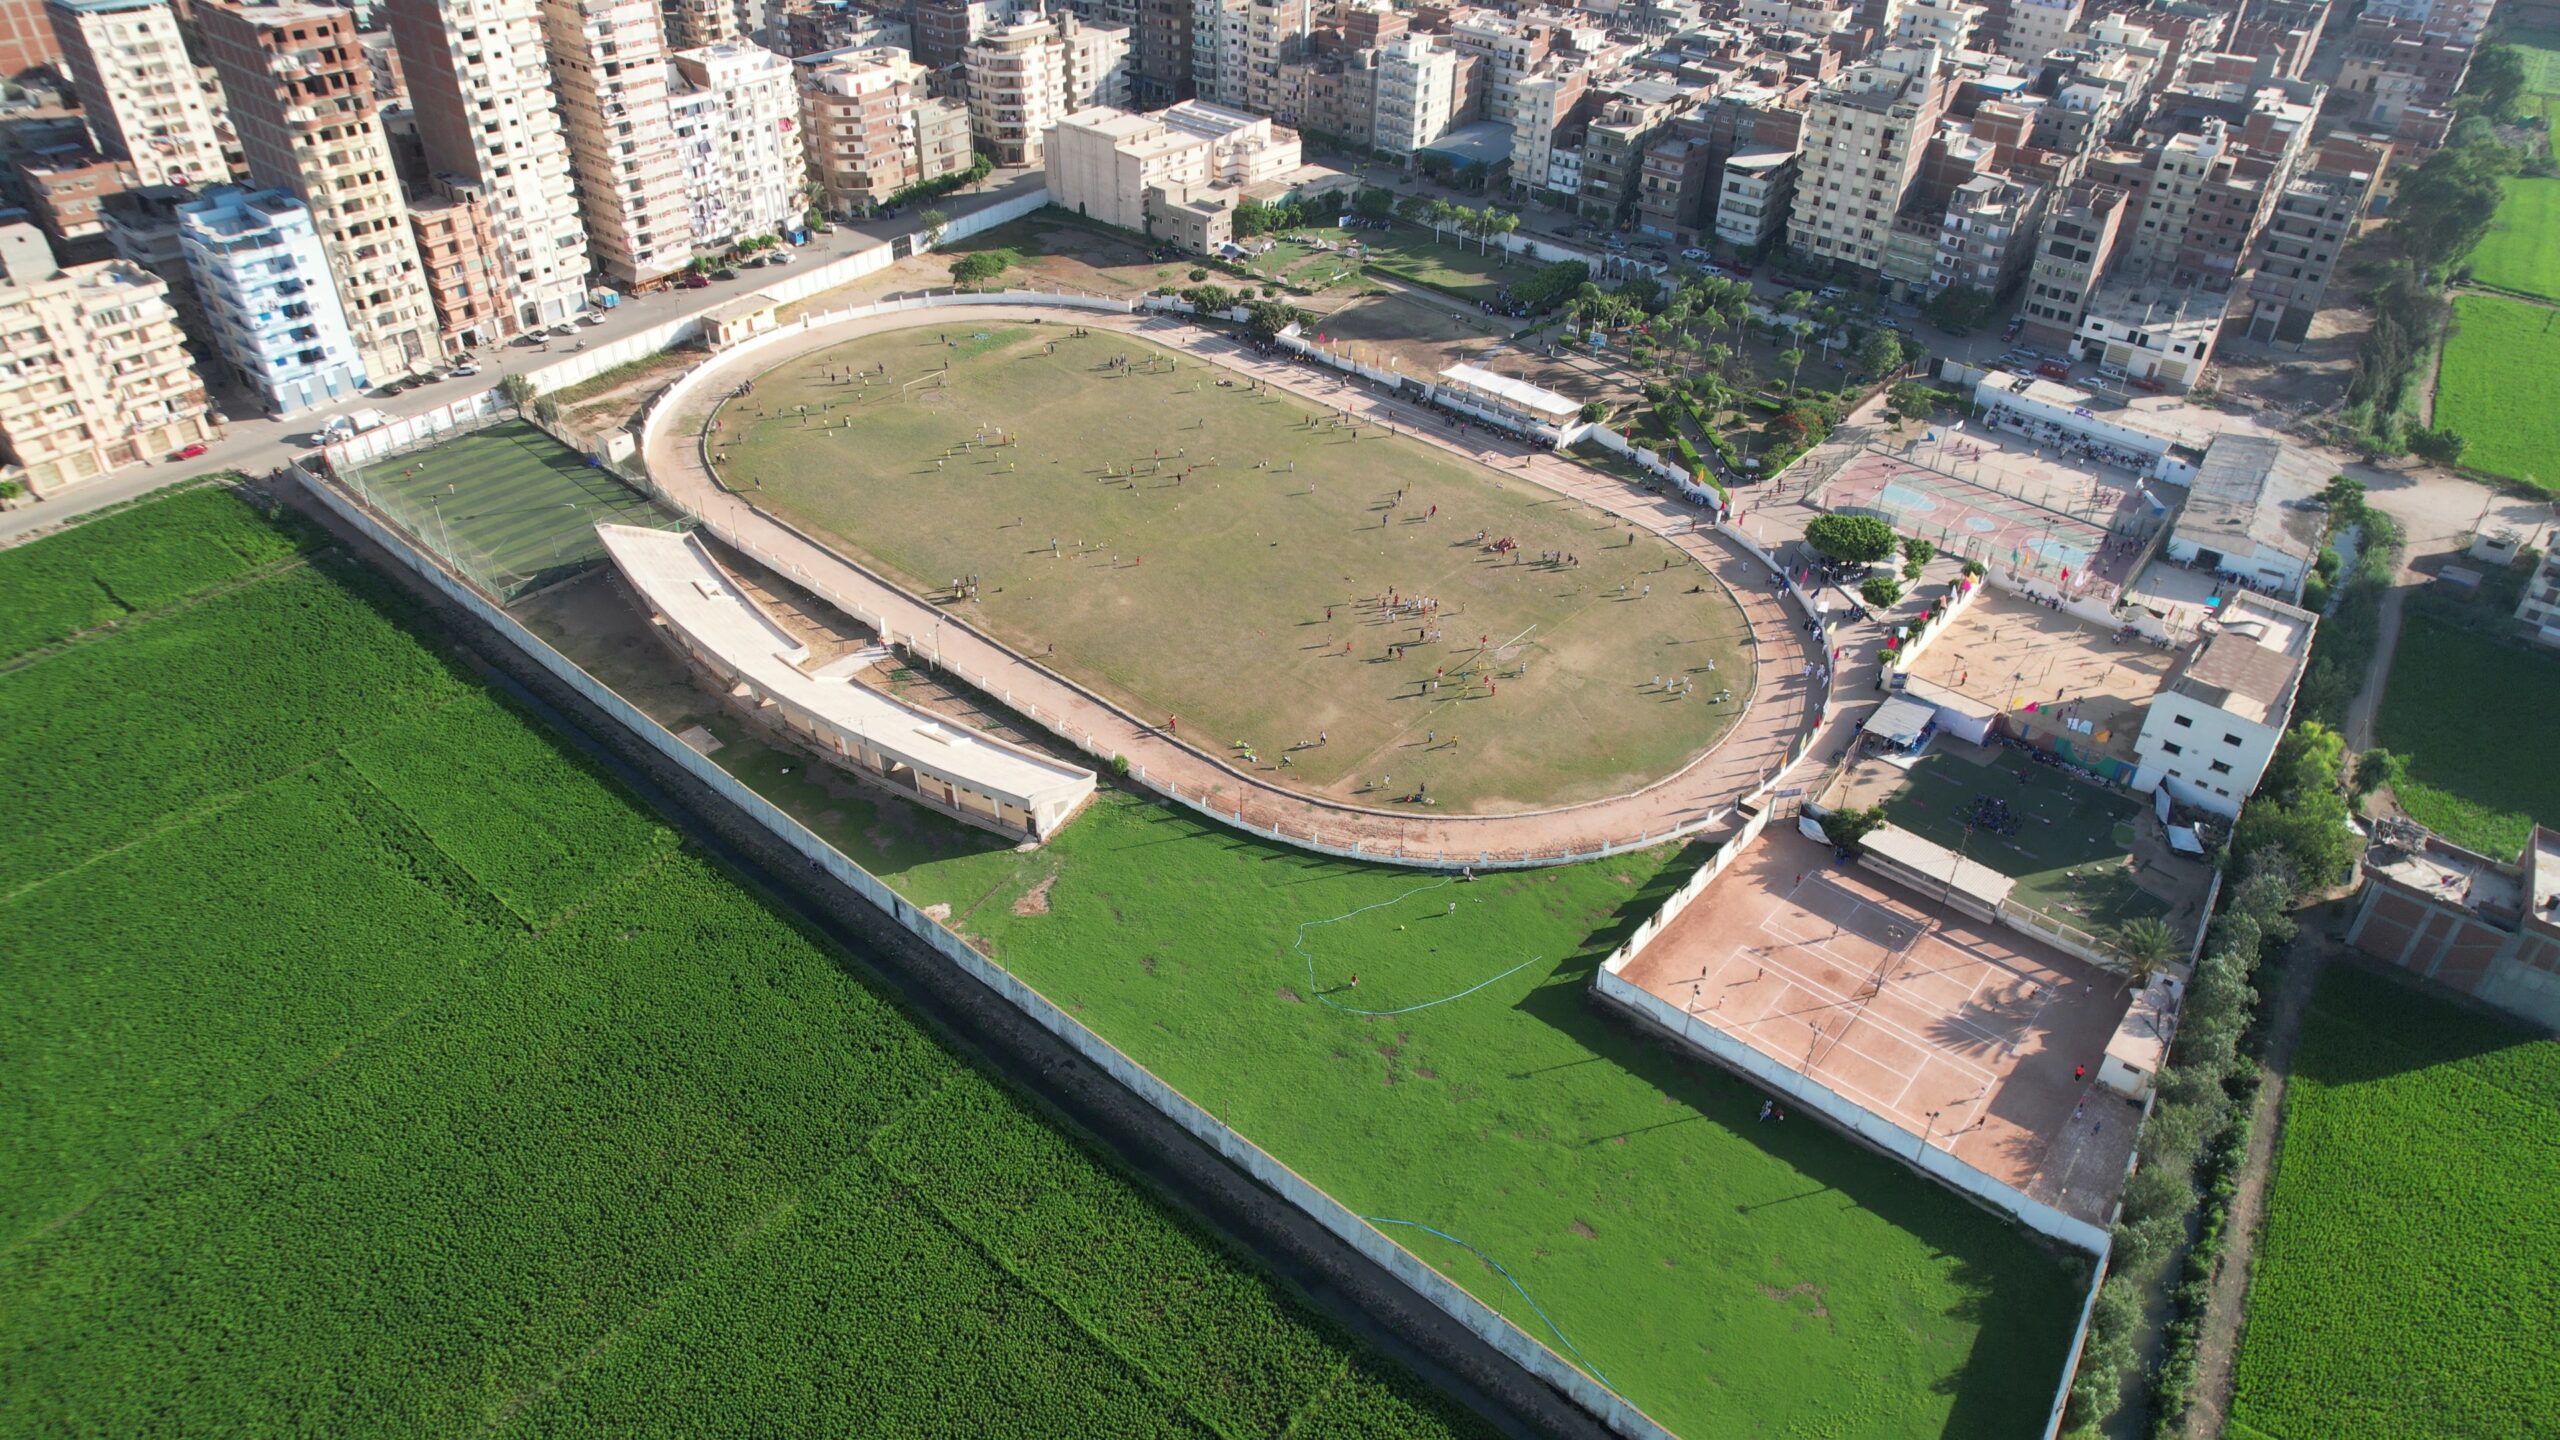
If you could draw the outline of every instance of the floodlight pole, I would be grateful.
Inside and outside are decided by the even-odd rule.
[[[1915,1151],[1915,1159],[1919,1158],[1927,1150],[1930,1133],[1934,1126],[1934,1122],[1942,1112],[1937,1110],[1927,1111],[1918,1147]]]

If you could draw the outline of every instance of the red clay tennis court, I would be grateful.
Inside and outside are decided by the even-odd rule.
[[[2026,937],[1914,899],[1870,872],[1834,863],[1830,850],[1777,823],[1628,964],[1624,978],[1728,1032],[1864,1107],[2025,1193],[2083,1219],[2104,1223],[2123,1175],[2138,1109],[2094,1084],[2100,1057],[2129,1005],[2115,978]]]

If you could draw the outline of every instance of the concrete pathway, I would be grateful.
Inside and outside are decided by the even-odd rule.
[[[701,517],[714,535],[779,571],[956,676],[1099,758],[1126,757],[1133,781],[1215,816],[1311,848],[1416,864],[1513,866],[1584,857],[1703,831],[1728,821],[1735,803],[1777,775],[1791,746],[1814,726],[1821,699],[1807,673],[1821,645],[1770,586],[1771,572],[1728,536],[1693,528],[1697,510],[1571,462],[1475,431],[1450,431],[1435,417],[1315,367],[1260,357],[1228,338],[1168,318],[992,304],[896,313],[819,325],[787,343],[734,360],[707,361],[713,386],[775,368],[802,354],[883,330],[1031,318],[1123,330],[1418,437],[1467,458],[1528,478],[1668,539],[1728,588],[1744,609],[1759,664],[1743,716],[1721,742],[1677,774],[1633,794],[1534,812],[1475,816],[1368,807],[1292,790],[1193,747],[818,544],[720,485],[704,464],[698,429],[665,408],[645,441],[648,472],[672,498]]]

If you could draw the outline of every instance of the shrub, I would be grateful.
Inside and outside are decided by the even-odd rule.
[[[1860,594],[1870,605],[1879,610],[1890,609],[1902,599],[1903,587],[1900,580],[1890,574],[1878,573],[1867,577],[1861,585]]]
[[[1888,524],[1874,517],[1832,514],[1816,517],[1806,526],[1805,541],[1816,551],[1831,558],[1853,563],[1876,564],[1888,559],[1896,549],[1896,537]]]

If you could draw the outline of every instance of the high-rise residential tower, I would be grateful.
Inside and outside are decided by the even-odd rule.
[[[385,0],[384,8],[403,55],[419,136],[430,172],[451,178],[483,198],[496,240],[508,305],[519,328],[555,323],[585,308],[589,262],[562,124],[551,90],[551,66],[534,0]]]
[[[169,0],[48,0],[47,11],[88,125],[102,153],[129,162],[141,185],[206,185],[227,182],[229,173],[213,108],[184,43],[179,20]]]
[[[694,254],[687,185],[680,165],[671,109],[665,33],[655,0],[540,0],[540,12],[580,203],[599,270],[623,286],[649,285],[690,264]]]
[[[435,317],[376,103],[371,59],[360,44],[351,12],[309,3],[247,7],[205,3],[194,11],[200,43],[220,78],[253,186],[285,190],[306,204],[365,372],[377,379],[397,379],[443,358]]]

